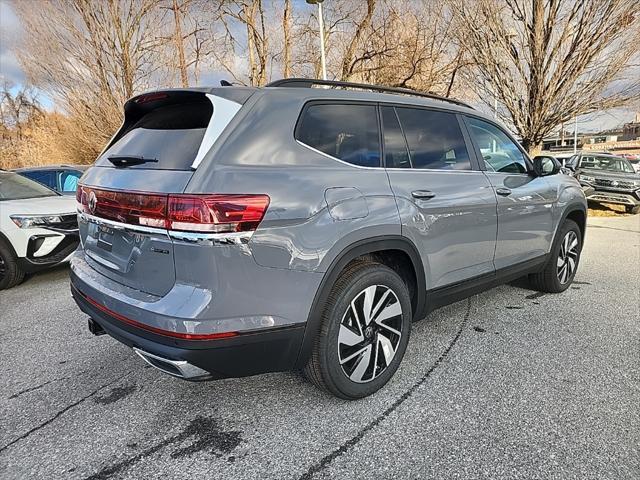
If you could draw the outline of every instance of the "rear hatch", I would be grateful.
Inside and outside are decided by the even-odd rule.
[[[167,91],[142,95],[127,102],[125,106],[125,119],[123,125],[98,158],[94,166],[82,178],[77,194],[80,234],[86,260],[93,269],[116,282],[156,296],[164,296],[176,282],[174,250],[167,223],[169,194],[183,193],[198,163],[241,105],[200,91]],[[224,105],[216,116],[216,98]]]

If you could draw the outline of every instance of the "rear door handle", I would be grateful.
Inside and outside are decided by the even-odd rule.
[[[509,188],[501,187],[496,189],[496,193],[499,195],[503,196],[507,196],[511,194],[512,192]]]
[[[427,200],[432,198],[436,196],[436,194],[430,191],[426,190],[416,190],[411,193],[414,198],[419,199]]]

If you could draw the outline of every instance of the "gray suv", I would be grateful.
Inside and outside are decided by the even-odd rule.
[[[617,204],[624,205],[627,213],[635,214],[640,213],[640,173],[636,172],[630,161],[622,157],[605,153],[582,152],[573,156],[568,160],[566,165],[575,175],[583,186],[590,187],[586,197],[589,202]]]
[[[125,122],[81,180],[77,194],[82,245],[72,260],[71,289],[78,306],[90,316],[89,326],[94,335],[106,333],[132,348],[144,361],[169,374],[189,380],[213,379],[299,369],[316,385],[344,399],[361,398],[381,388],[397,370],[407,347],[412,323],[436,308],[527,274],[536,290],[560,293],[571,284],[577,268],[585,232],[586,200],[577,180],[557,173],[560,165],[550,157],[530,158],[501,125],[459,101],[405,90],[339,82],[287,79],[259,88],[225,87],[159,91],[138,96],[125,103]]]

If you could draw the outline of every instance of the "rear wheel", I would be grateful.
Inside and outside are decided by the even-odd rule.
[[[636,214],[640,213],[640,205],[633,206],[629,205],[626,205],[625,208],[626,212],[632,214]]]
[[[0,290],[8,289],[22,282],[24,278],[24,273],[18,264],[16,256],[12,249],[4,241],[0,240]]]
[[[341,398],[356,399],[372,394],[386,384],[396,371],[404,355],[409,338],[412,314],[410,297],[406,286],[396,272],[384,265],[369,261],[355,262],[342,273],[332,290],[324,309],[320,331],[315,341],[310,359],[305,369],[306,376],[317,386]]]
[[[574,221],[567,219],[560,229],[555,242],[551,250],[549,258],[544,268],[541,272],[530,275],[530,282],[535,289],[540,291],[552,293],[558,293],[567,289],[572,282],[578,267],[582,246],[582,239],[581,232],[578,226]]]

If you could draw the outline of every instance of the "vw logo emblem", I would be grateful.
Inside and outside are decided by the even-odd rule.
[[[611,182],[611,186],[616,187],[619,185],[619,182],[614,180],[614,181]]]
[[[88,207],[91,213],[94,213],[96,208],[97,200],[95,193],[92,190],[89,195],[88,203]]]

